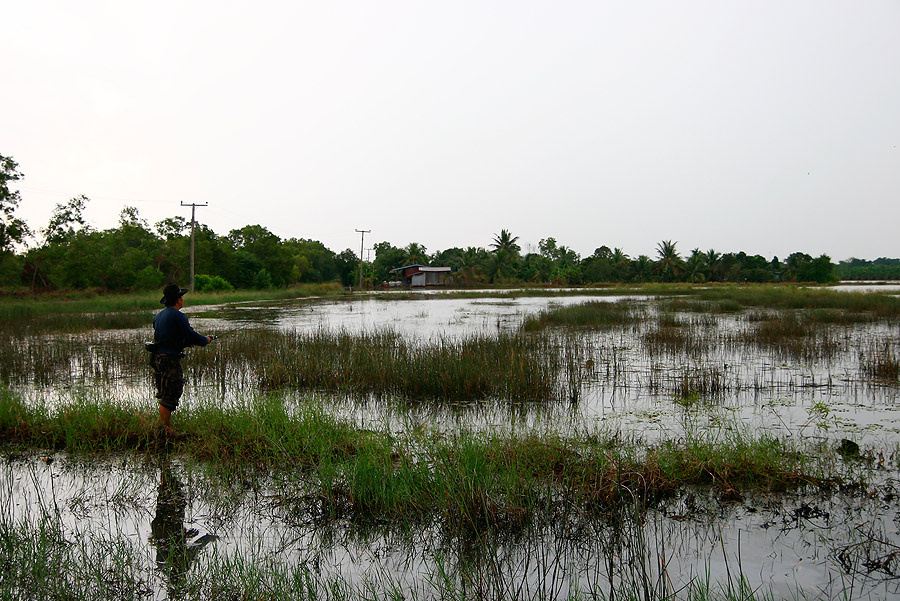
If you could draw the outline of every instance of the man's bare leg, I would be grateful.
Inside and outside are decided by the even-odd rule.
[[[170,424],[171,418],[171,411],[160,404],[159,408],[160,418],[160,423],[163,428],[167,434],[171,434],[175,432],[174,431]]]

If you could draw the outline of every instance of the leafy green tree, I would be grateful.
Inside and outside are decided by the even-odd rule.
[[[132,288],[136,290],[148,290],[161,288],[165,282],[165,278],[162,272],[153,266],[148,265],[141,269],[135,276]]]
[[[268,289],[273,287],[273,283],[270,275],[268,271],[264,268],[259,270],[254,278],[254,283],[253,287],[257,289]]]
[[[20,180],[23,176],[18,170],[18,164],[11,158],[0,155],[0,253],[10,252],[14,244],[21,243],[31,233],[26,223],[13,215],[21,199],[19,191],[11,191],[9,187],[10,183]]]
[[[611,281],[612,277],[612,268],[611,261],[612,251],[605,245],[595,249],[593,253],[589,256],[584,258],[582,262],[582,272],[585,280],[589,283]]]
[[[231,231],[228,236],[235,250],[241,250],[253,256],[265,268],[272,285],[276,287],[281,287],[288,283],[292,269],[292,258],[289,251],[282,243],[279,237],[264,227],[258,225],[250,225]]]
[[[338,254],[335,258],[335,266],[340,281],[343,286],[352,286],[354,279],[358,274],[359,261],[354,252],[348,248]]]
[[[82,214],[89,199],[85,194],[71,198],[67,203],[58,203],[55,208],[47,226],[42,232],[46,243],[60,243],[71,239],[77,229],[83,228],[87,225]]]
[[[439,252],[435,252],[431,259],[431,266],[450,267],[455,272],[459,271],[462,261],[463,249],[457,247],[453,247]]]
[[[797,280],[801,281],[821,283],[826,283],[834,281],[837,279],[834,275],[834,265],[828,255],[823,254],[818,257],[802,263],[798,266]]]
[[[70,239],[63,243],[46,245],[40,249],[36,249],[33,255],[29,253],[32,269],[29,275],[29,280],[32,286],[38,285],[49,287],[80,289],[104,286],[105,272],[109,263],[110,252],[106,250],[106,238],[103,232],[96,232],[86,228],[75,232]]]
[[[149,265],[154,265],[154,260],[160,250],[160,240],[150,231],[148,222],[141,218],[137,209],[126,205],[120,213],[119,227],[102,232],[102,249],[99,257],[104,269],[100,286],[112,290],[121,290],[135,288],[137,274]]]
[[[377,283],[391,279],[390,270],[407,265],[406,259],[408,258],[407,252],[403,249],[392,246],[389,242],[384,241],[374,244],[375,255],[375,259],[372,265],[373,276],[373,281]],[[359,266],[358,260],[355,268],[358,270]]]
[[[806,253],[796,252],[788,256],[785,262],[784,274],[784,279],[788,281],[803,281],[802,277],[800,277],[800,271],[804,264],[806,264],[812,261],[812,257]]]
[[[317,240],[291,238],[283,243],[292,258],[293,269],[291,277],[292,281],[309,282],[322,282],[339,280],[341,276],[338,271],[334,253]]]
[[[163,219],[155,224],[155,229],[160,236],[165,239],[173,239],[186,236],[189,232],[189,224],[185,218],[180,216],[175,216]],[[195,243],[196,241],[196,226],[195,224]]]
[[[210,291],[231,291],[235,288],[228,282],[219,276],[211,276],[203,274],[195,274],[194,283],[196,290],[205,292]]]
[[[242,249],[233,252],[227,273],[225,279],[233,284],[236,288],[254,288],[256,283],[256,276],[264,267],[263,263],[254,255]]]

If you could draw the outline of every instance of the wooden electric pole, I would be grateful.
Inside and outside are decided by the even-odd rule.
[[[195,275],[194,273],[195,241],[195,209],[199,206],[203,207],[208,206],[208,203],[186,203],[182,201],[180,206],[189,206],[192,208],[191,227],[190,252],[190,278],[189,289],[192,293],[194,290],[194,279]]]
[[[361,234],[361,244],[360,257],[359,280],[359,289],[362,290],[363,259],[364,235],[371,232],[371,230],[362,230],[356,229],[355,231]]]

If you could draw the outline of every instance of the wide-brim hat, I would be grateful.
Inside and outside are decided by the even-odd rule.
[[[173,283],[165,287],[162,298],[160,301],[161,304],[174,304],[177,299],[187,293],[188,289],[181,289],[177,284]]]

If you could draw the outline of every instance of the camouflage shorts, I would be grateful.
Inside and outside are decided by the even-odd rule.
[[[172,411],[176,409],[184,389],[184,377],[180,357],[157,353],[152,353],[150,363],[153,369],[154,381],[156,389],[156,396],[160,405]]]

